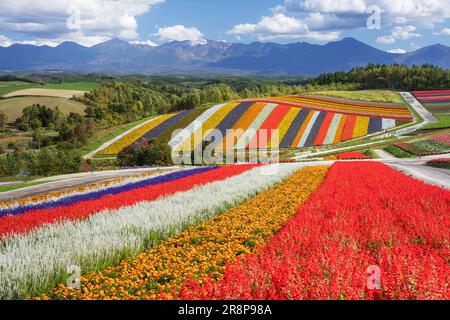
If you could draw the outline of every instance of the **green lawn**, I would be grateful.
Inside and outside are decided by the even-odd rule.
[[[322,95],[339,98],[355,100],[362,101],[374,102],[389,103],[396,103],[403,104],[403,100],[401,98],[398,93],[392,91],[378,90],[363,90],[359,91],[326,91],[316,92],[312,94]]]
[[[436,123],[428,126],[423,129],[429,130],[434,129],[441,129],[450,128],[450,114],[446,114],[448,115],[436,115],[439,121]]]

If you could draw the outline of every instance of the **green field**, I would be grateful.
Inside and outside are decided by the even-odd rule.
[[[75,90],[86,91],[91,91],[95,89],[99,84],[94,82],[78,82],[72,83],[50,84],[37,84],[21,82],[0,82],[0,96],[16,91],[21,90],[34,88],[47,89]]]
[[[12,122],[22,115],[22,110],[27,107],[36,104],[46,105],[48,107],[54,107],[58,106],[61,112],[65,114],[69,114],[71,112],[82,114],[84,114],[85,109],[85,105],[76,101],[63,98],[51,97],[13,97],[15,98],[0,99],[0,111],[5,112],[8,118],[8,122]]]
[[[450,128],[450,115],[448,114],[446,115],[436,115],[439,121],[436,123],[428,126],[423,129],[429,130],[434,129],[441,129]]]
[[[329,96],[337,98],[348,99],[370,102],[393,103],[398,103],[403,104],[403,100],[401,98],[398,93],[392,91],[376,90],[364,90],[360,91],[326,91],[316,92],[313,94]]]

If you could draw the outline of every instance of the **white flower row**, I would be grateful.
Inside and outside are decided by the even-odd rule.
[[[205,122],[210,118],[220,109],[227,104],[220,104],[210,108],[198,117],[190,124],[184,129],[169,141],[169,145],[175,150],[187,140],[194,133],[196,129],[202,127]]]
[[[302,164],[287,164],[283,165],[272,165],[265,169],[255,168],[240,175],[221,181],[212,183],[151,202],[146,202],[112,211],[103,211],[83,221],[68,221],[55,225],[49,225],[23,236],[13,236],[0,243],[0,299],[13,299],[36,294],[65,281],[67,266],[72,265],[80,266],[83,272],[100,269],[117,262],[126,256],[136,254],[145,249],[143,245],[152,246],[158,241],[180,232],[187,226],[209,218],[221,211],[234,205],[279,182],[300,168]],[[278,168],[277,174],[271,174]]]

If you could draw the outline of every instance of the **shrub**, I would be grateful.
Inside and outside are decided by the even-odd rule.
[[[118,155],[118,162],[120,166],[145,166],[147,165],[164,166],[172,165],[171,154],[171,149],[167,143],[163,143],[156,141],[143,141],[141,144],[129,146],[121,151]]]

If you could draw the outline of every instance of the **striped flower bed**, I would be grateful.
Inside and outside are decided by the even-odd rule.
[[[160,197],[170,195],[182,191],[188,190],[199,185],[216,181],[241,173],[252,166],[243,166],[233,167],[208,167],[183,171],[160,176],[144,181],[94,193],[90,194],[62,199],[61,203],[47,203],[43,206],[39,205],[24,212],[19,206],[19,211],[0,218],[0,238],[8,237],[14,234],[22,233],[26,233],[45,224],[56,223],[67,220],[76,220],[85,219],[103,210],[114,210],[124,206],[131,206],[143,201],[155,200]]]
[[[43,194],[36,195],[15,200],[0,202],[0,211],[7,209],[16,208],[20,206],[26,206],[40,203],[57,201],[63,197],[71,195],[87,193],[113,186],[117,186],[128,183],[145,179],[159,174],[168,173],[178,170],[174,168],[164,169],[158,169],[160,168],[141,174],[124,178],[118,178],[98,183],[91,184],[71,189]]]
[[[181,290],[180,299],[268,300],[311,300],[403,299],[407,300],[426,299],[449,300],[450,267],[448,263],[450,256],[448,230],[450,223],[449,209],[450,191],[426,184],[406,176],[380,163],[355,163],[336,163],[330,170],[325,181],[307,202],[276,236],[265,246],[258,249],[256,253],[243,256],[227,267],[224,275],[218,278],[209,277],[200,282],[191,279]]]
[[[155,139],[166,132],[167,130],[178,122],[189,116],[195,110],[189,110],[187,111],[183,111],[178,113],[163,115],[155,118],[151,121],[144,125],[139,127],[121,139],[99,153],[99,155],[106,156],[117,155],[121,151],[130,145],[134,143],[139,143],[145,140],[150,141]]]
[[[0,264],[3,268],[0,274],[0,298],[18,298],[39,293],[48,288],[64,281],[65,269],[72,264],[80,265],[83,271],[93,270],[114,264],[127,256],[131,256],[180,231],[189,225],[195,224],[204,219],[271,186],[299,168],[296,164],[281,168],[278,175],[262,175],[262,169],[253,165],[242,165],[215,168],[167,183],[161,183],[150,190],[137,189],[129,192],[116,203],[103,198],[103,203],[81,202],[81,206],[74,211],[75,205],[64,208],[64,220],[56,224],[47,224],[31,230],[25,234],[15,232],[2,239],[2,249],[0,253]],[[37,215],[34,221],[51,214],[56,209]],[[85,212],[96,213],[78,219]],[[15,216],[23,219],[27,214]]]
[[[373,109],[370,116],[346,113],[346,109],[320,110],[297,104],[295,99],[291,97],[282,98],[244,101],[217,106],[206,111],[185,130],[172,139],[169,144],[177,151],[191,151],[200,146],[201,142],[212,140],[210,130],[215,129],[222,135],[221,139],[214,138],[214,144],[217,151],[273,148],[299,148],[334,144],[395,128],[398,114],[389,114],[390,118],[378,115],[374,116],[378,109]],[[381,108],[385,111],[390,109],[385,106]],[[404,108],[396,107],[395,109],[408,110]],[[364,105],[366,109],[371,106]]]
[[[219,277],[224,271],[225,264],[234,260],[238,256],[250,252],[255,248],[267,242],[274,233],[282,227],[300,205],[313,193],[323,180],[327,171],[325,167],[302,169],[279,185],[266,191],[211,220],[189,229],[177,236],[164,242],[132,259],[125,261],[119,265],[96,273],[91,273],[82,279],[83,291],[68,290],[63,286],[59,287],[48,297],[52,298],[75,299],[154,299],[167,297],[189,277],[209,274],[214,277]],[[290,164],[283,166],[278,175],[264,178],[266,187],[281,180],[298,170],[299,165]],[[239,183],[231,184],[220,184],[220,189],[211,194],[212,198],[224,198],[224,193],[220,190],[227,190],[226,194],[235,192]],[[261,176],[255,180],[250,172],[240,183],[249,184],[246,188],[254,189],[249,185],[257,183],[261,187]],[[190,210],[191,205],[187,205],[186,209]]]
[[[450,111],[450,90],[436,90],[432,91],[416,91],[412,93],[416,97],[418,101],[422,103],[430,112],[438,114],[448,114]]]

